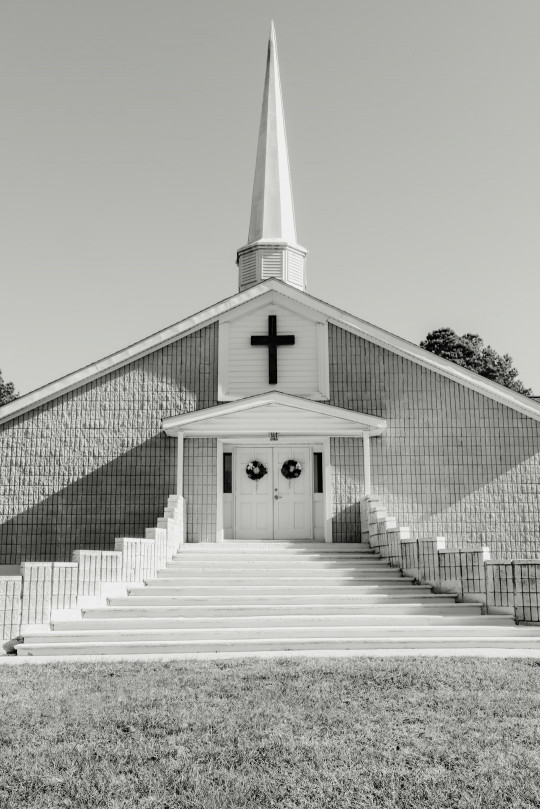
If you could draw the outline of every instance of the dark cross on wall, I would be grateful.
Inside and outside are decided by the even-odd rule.
[[[277,315],[268,315],[268,335],[264,336],[251,336],[251,346],[259,346],[268,347],[269,357],[269,384],[277,384],[277,346],[294,345],[296,338],[292,335],[277,335]]]

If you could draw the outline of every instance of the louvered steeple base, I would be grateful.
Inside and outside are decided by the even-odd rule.
[[[244,246],[238,250],[237,259],[239,270],[239,292],[270,278],[275,278],[303,291],[306,287],[306,277],[305,270],[307,251],[302,247],[284,242],[274,241],[260,241]]]

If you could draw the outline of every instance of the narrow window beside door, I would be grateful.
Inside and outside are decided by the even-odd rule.
[[[313,453],[314,462],[313,466],[314,474],[314,488],[313,490],[315,494],[323,493],[323,474],[322,451]]]
[[[223,493],[227,494],[232,493],[232,453],[224,452],[223,455]]]

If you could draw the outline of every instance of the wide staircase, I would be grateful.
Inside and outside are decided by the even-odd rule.
[[[53,620],[49,631],[25,635],[23,642],[16,646],[17,655],[124,655],[165,654],[188,655],[220,653],[228,655],[267,653],[350,653],[374,650],[429,650],[433,651],[540,650],[540,629],[515,625],[511,617],[482,615],[480,605],[458,603],[453,595],[433,593],[431,586],[415,584],[362,544],[329,544],[310,542],[232,542],[219,544],[186,544],[156,578],[129,589],[127,596],[110,598],[106,606],[83,609],[79,620]]]

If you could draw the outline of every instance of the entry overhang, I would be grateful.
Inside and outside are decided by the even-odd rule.
[[[379,436],[386,430],[386,420],[378,417],[279,392],[273,392],[250,397],[204,409],[170,417],[163,420],[163,430],[172,437],[179,435],[198,437],[258,436],[274,433],[295,436]]]

